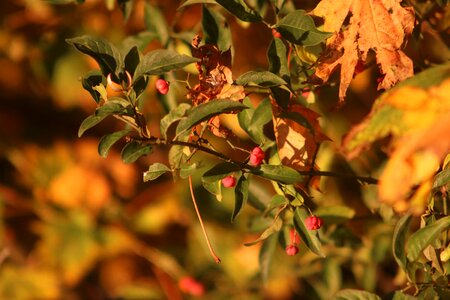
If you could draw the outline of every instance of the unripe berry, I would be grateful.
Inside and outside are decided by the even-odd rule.
[[[308,216],[305,220],[305,225],[308,230],[315,230],[320,229],[323,224],[323,220],[319,217],[315,216]]]
[[[291,244],[287,246],[285,250],[286,254],[290,256],[294,256],[299,252],[299,248],[295,245],[293,244]]]
[[[258,166],[261,165],[265,157],[265,154],[263,150],[259,147],[255,147],[251,152],[250,156],[249,163],[254,166]]]
[[[204,295],[204,286],[193,278],[189,276],[188,276],[181,278],[178,283],[180,290],[185,293],[188,294],[195,296],[200,296]]]
[[[169,89],[169,84],[166,80],[162,79],[158,79],[155,84],[155,86],[158,92],[164,95],[168,93]]]
[[[222,183],[224,187],[229,188],[234,187],[236,184],[236,178],[234,176],[230,175],[222,179]]]

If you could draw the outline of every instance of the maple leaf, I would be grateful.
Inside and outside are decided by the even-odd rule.
[[[320,143],[329,139],[326,135],[322,133],[318,119],[320,115],[317,113],[301,105],[295,104],[290,106],[288,111],[284,111],[272,101],[274,117],[273,118],[274,129],[279,156],[282,164],[293,168],[297,170],[306,170],[317,169],[313,161]]]
[[[413,62],[400,49],[407,35],[412,32],[414,25],[414,12],[412,8],[400,6],[400,0],[358,0],[346,1],[322,0],[313,11],[314,14],[324,18],[324,31],[335,33],[327,42],[327,48],[318,60],[315,76],[326,82],[335,69],[340,65],[340,79],[339,96],[341,103],[344,99],[347,89],[354,75],[358,61],[366,61],[369,50],[375,51],[376,60],[381,72],[384,76],[382,81],[378,84],[378,89],[388,89],[400,81],[413,75]],[[349,23],[340,31],[346,19],[350,14]]]
[[[450,87],[450,79],[447,79],[437,86],[423,88],[407,85],[395,89],[381,97],[368,117],[360,124],[352,129],[344,140],[344,147],[348,158],[356,157],[367,145],[380,138],[391,136],[388,153],[389,159],[380,177],[379,184],[379,196],[380,200],[392,206],[398,211],[410,210],[414,213],[419,214],[423,212],[426,204],[426,196],[431,188],[431,181],[441,162],[450,151],[450,99],[449,95]],[[412,189],[416,186],[420,188],[414,193]]]

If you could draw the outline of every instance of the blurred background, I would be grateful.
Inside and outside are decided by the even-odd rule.
[[[87,34],[103,37],[118,45],[127,37],[145,31],[144,0],[136,0],[127,22],[115,1],[89,0],[82,4],[53,5],[46,1],[32,0],[0,1],[0,295],[0,299],[183,299],[193,297],[209,299],[300,299],[325,299],[344,286],[355,286],[383,292],[393,289],[396,272],[392,269],[389,240],[392,228],[379,220],[390,220],[391,212],[387,209],[373,219],[365,217],[378,206],[372,189],[361,192],[359,185],[353,181],[326,180],[316,197],[317,203],[346,204],[356,211],[356,221],[348,227],[341,225],[333,228],[344,246],[326,259],[319,259],[303,247],[297,257],[288,257],[281,248],[276,252],[268,281],[262,284],[258,258],[260,245],[245,248],[244,243],[256,239],[266,223],[253,221],[257,211],[249,206],[233,225],[229,222],[234,203],[232,192],[227,191],[221,204],[201,188],[196,189],[197,198],[213,243],[223,263],[216,265],[210,257],[192,206],[186,180],[174,181],[168,174],[153,182],[142,183],[142,174],[152,162],[167,162],[167,149],[156,149],[152,155],[131,165],[122,164],[119,147],[113,149],[106,160],[97,154],[97,142],[102,135],[121,128],[121,124],[111,119],[92,129],[79,139],[77,135],[79,124],[97,108],[88,92],[82,89],[80,77],[88,71],[98,68],[95,62],[71,48],[64,39]],[[320,168],[349,170],[347,163],[335,153],[344,132],[366,114],[376,96],[376,71],[368,70],[357,77],[352,85],[348,102],[339,112],[333,111],[337,95],[335,87],[326,87],[320,91],[315,109],[323,113],[326,132],[337,144],[325,146],[319,158]],[[229,18],[234,46],[233,78],[249,70],[267,68],[266,49],[272,37],[271,32],[263,25],[244,26]],[[195,5],[177,13],[180,0],[150,1],[161,10],[169,23],[176,22],[176,29],[198,33],[202,7]],[[145,94],[151,129],[158,130],[159,120],[165,113],[163,101],[150,84]],[[253,188],[253,197],[272,197],[272,188],[261,184]],[[382,160],[382,154],[372,153],[368,160],[371,168]],[[301,1],[301,8],[312,9],[316,1]],[[183,97],[183,86],[178,86],[171,97]],[[228,126],[239,134],[235,120],[227,120]],[[144,50],[161,47],[158,42],[150,42]]]

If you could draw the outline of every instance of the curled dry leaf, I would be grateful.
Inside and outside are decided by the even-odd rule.
[[[392,136],[389,147],[389,159],[381,175],[379,183],[379,196],[380,200],[391,205],[398,211],[410,210],[418,214],[422,213],[426,204],[426,196],[431,188],[430,182],[442,161],[450,151],[450,99],[449,95],[450,87],[450,78],[438,85],[427,89],[411,86],[404,86],[393,91],[380,99],[375,108],[363,122],[351,130],[344,140],[344,145],[348,159],[356,157],[364,148],[377,139]],[[418,185],[419,189],[415,193],[411,192]]]
[[[341,103],[344,99],[347,89],[354,75],[358,61],[366,61],[369,50],[375,51],[376,60],[381,72],[384,76],[382,81],[378,84],[378,89],[388,89],[400,81],[413,75],[413,63],[400,49],[407,35],[411,34],[414,26],[414,10],[409,7],[402,7],[399,0],[360,0],[344,1],[322,0],[314,10],[314,14],[324,18],[324,31],[335,33],[328,41],[327,48],[319,59],[315,76],[326,82],[337,67],[340,66],[340,79],[339,96]],[[350,16],[348,25],[344,24],[346,17]]]
[[[228,99],[236,101],[242,101],[245,97],[244,87],[233,83],[231,67],[231,50],[224,51],[220,51],[217,46],[209,44],[200,45],[201,38],[198,35],[193,38],[191,51],[193,56],[200,59],[196,66],[199,73],[199,83],[189,90],[187,97],[192,100],[194,106],[207,102],[213,99]],[[219,117],[215,116],[208,121],[212,133],[218,136],[227,136],[227,131],[221,127]]]

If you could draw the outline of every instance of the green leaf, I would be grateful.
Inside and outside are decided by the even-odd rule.
[[[239,179],[235,188],[235,204],[231,219],[232,223],[240,213],[247,203],[248,197],[249,182],[247,178],[243,175],[239,178]]]
[[[245,86],[248,85],[256,85],[264,87],[271,87],[285,85],[288,83],[283,79],[274,73],[267,71],[250,71],[241,75],[236,81],[237,84]]]
[[[125,102],[124,98],[123,101],[118,100],[106,102],[103,106],[100,107],[96,110],[95,115],[101,117],[105,117],[116,114],[121,115],[130,113],[129,108],[130,110],[131,106],[129,103]],[[126,105],[128,106],[123,106]]]
[[[345,289],[340,291],[334,295],[333,300],[381,300],[381,298],[375,294],[365,291],[361,290],[349,289]]]
[[[434,242],[439,238],[442,231],[450,227],[450,215],[441,219],[430,225],[428,225],[420,229],[411,235],[407,242],[406,247],[407,256],[408,260],[412,262],[417,260],[425,248],[430,245]]]
[[[223,162],[218,164],[217,164],[203,174],[202,179],[203,182],[209,183],[219,181],[224,178],[230,174],[235,172],[240,171],[240,167],[234,164],[232,164],[227,162]]]
[[[204,37],[205,44],[209,44],[216,45],[221,51],[225,51],[231,48],[231,33],[229,28],[223,16],[213,10],[209,9],[206,5],[202,5],[202,20],[201,24]]]
[[[240,167],[230,163],[224,162],[218,164],[214,166],[209,170],[203,174],[202,179],[202,184],[205,189],[212,194],[215,195],[217,200],[220,201],[222,200],[221,187],[222,187],[221,180],[232,173],[240,171]]]
[[[318,231],[312,231],[308,230],[304,224],[304,220],[308,217],[308,213],[304,207],[297,207],[295,208],[293,224],[296,230],[299,234],[306,246],[314,253],[322,257],[326,257],[322,250],[322,246],[320,241],[318,237]]]
[[[287,87],[283,86],[278,86],[276,87],[271,87],[270,89],[273,97],[279,106],[286,110],[291,102],[291,92]]]
[[[219,202],[222,201],[222,195],[221,188],[222,186],[221,181],[210,182],[206,182],[202,181],[202,184],[205,189],[210,193],[214,195]]]
[[[258,144],[261,144],[267,139],[263,132],[264,126],[266,124],[272,120],[272,109],[270,101],[267,97],[258,105],[252,116],[251,120],[247,129],[250,137]]]
[[[100,139],[98,147],[98,151],[99,155],[105,158],[106,158],[111,147],[119,140],[123,137],[133,131],[131,130],[126,129],[128,130],[124,130],[105,135]]]
[[[312,18],[303,10],[296,10],[291,12],[281,19],[277,24],[277,30],[281,33],[284,38],[293,43],[306,46],[312,46],[320,43],[332,35],[332,33],[322,32],[317,29]]]
[[[161,134],[164,139],[167,139],[167,130],[169,129],[170,125],[178,121],[183,117],[187,114],[185,113],[191,108],[190,104],[182,103],[177,106],[177,107],[173,109],[165,116],[161,119],[160,124],[160,128]]]
[[[170,148],[168,157],[170,165],[172,169],[179,169],[182,164],[186,162],[187,158],[187,156],[185,152],[186,146],[175,145]]]
[[[191,109],[186,118],[182,119],[179,123],[177,127],[176,132],[177,136],[193,127],[198,124],[209,119],[214,116],[219,115],[224,113],[237,112],[247,108],[245,105],[237,101],[227,100],[219,100],[215,99],[199,105]]]
[[[121,155],[122,161],[127,164],[135,162],[139,157],[149,154],[152,150],[152,146],[135,141],[133,141],[125,145],[125,146],[122,150]]]
[[[285,45],[281,39],[275,38],[271,43],[268,50],[267,55],[269,63],[269,71],[280,76],[282,78],[287,82],[290,80],[290,72],[288,67],[287,58],[287,50]]]
[[[157,179],[158,177],[167,172],[168,172],[172,171],[165,165],[161,163],[152,163],[154,164],[150,165],[148,171],[144,172],[143,175],[143,181],[145,182]]]
[[[262,233],[256,240],[248,243],[243,244],[246,246],[251,246],[256,244],[268,238],[272,235],[280,231],[282,227],[283,223],[280,217],[273,220],[273,221]]]
[[[266,239],[265,239],[261,247],[259,254],[259,263],[263,282],[265,283],[268,281],[269,277],[270,266],[272,261],[273,256],[274,256],[278,239],[278,234],[273,234]]]
[[[168,29],[169,27],[164,16],[159,9],[154,5],[152,5],[146,1],[144,9],[144,20],[147,30],[156,34],[159,40],[163,46],[166,45],[169,38],[169,34]]]
[[[248,134],[248,128],[249,128],[251,124],[251,120],[253,116],[255,109],[252,104],[249,97],[245,97],[243,101],[243,104],[247,106],[248,108],[241,111],[237,114],[238,121],[241,128],[245,130]]]
[[[140,77],[146,75],[160,75],[166,72],[178,69],[197,61],[197,59],[186,55],[180,54],[172,50],[160,49],[159,49],[148,52],[142,59],[140,63],[137,67],[135,73],[134,79],[135,81]]]
[[[406,272],[406,264],[407,264],[405,252],[406,235],[407,235],[412,216],[408,214],[399,219],[394,229],[393,237],[392,246],[393,255],[398,265]]]
[[[130,74],[133,77],[135,71],[140,61],[140,55],[137,46],[132,46],[126,55],[124,60],[125,68]]]
[[[447,168],[438,173],[435,177],[433,183],[432,189],[436,191],[437,190],[446,185],[450,183],[450,168]]]
[[[227,10],[233,15],[239,19],[243,21],[250,22],[257,22],[262,21],[262,17],[259,14],[259,13],[247,6],[244,1],[240,0],[217,0],[215,1]]]
[[[82,79],[82,85],[85,90],[89,92],[97,104],[100,102],[101,98],[100,93],[93,88],[101,84],[105,85],[106,82],[104,82],[104,77],[100,71],[94,70],[96,71],[91,71],[86,74]]]
[[[191,163],[193,164],[185,165],[180,168],[180,177],[184,179],[187,178],[195,173],[200,167],[200,163]]]
[[[216,4],[218,3],[214,0],[188,0],[186,1],[178,7],[178,10],[181,10],[186,7],[191,5],[198,4]]]
[[[81,137],[84,133],[84,132],[93,127],[99,123],[104,119],[106,118],[106,115],[103,116],[91,115],[84,119],[79,128],[78,135],[78,137]]]
[[[78,50],[83,53],[88,55],[94,59],[99,65],[105,78],[109,74],[113,74],[117,75],[123,68],[123,61],[122,56],[119,50],[113,45],[104,39],[100,38],[96,38],[87,35],[83,36],[69,39],[66,39],[66,42],[74,46]]]
[[[262,164],[259,169],[255,169],[249,170],[253,173],[264,178],[272,180],[283,183],[290,184],[296,183],[302,180],[302,176],[295,170],[289,167],[282,165],[274,165]]]
[[[348,220],[352,219],[355,215],[355,210],[346,206],[335,205],[331,206],[320,206],[314,213],[315,215],[320,217],[324,220],[326,224],[337,224],[345,222]]]

